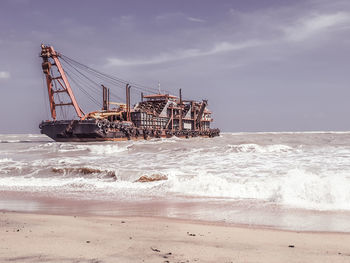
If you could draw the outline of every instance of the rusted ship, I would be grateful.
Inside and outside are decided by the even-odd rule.
[[[187,138],[200,136],[207,137],[219,136],[220,130],[209,128],[213,120],[211,113],[207,108],[207,100],[198,101],[183,99],[180,88],[178,97],[160,91],[146,95],[143,93],[152,90],[142,86],[127,82],[115,77],[103,73],[86,66],[55,51],[53,47],[41,45],[42,69],[45,77],[50,106],[52,120],[42,121],[39,127],[42,133],[57,141],[117,141],[134,139],[165,138],[174,136]],[[98,86],[99,91],[102,95],[101,110],[84,113],[77,101],[69,80],[73,80],[73,75],[85,80],[85,87],[89,88],[89,80]],[[110,102],[110,89],[86,76],[82,70],[95,74],[99,80],[109,80],[112,84],[124,85],[125,103]],[[74,118],[58,118],[57,109],[74,108]],[[141,100],[132,107],[131,102],[131,90],[134,88],[140,92]],[[70,75],[62,65],[62,60],[74,69]],[[84,85],[75,83],[84,93],[96,102],[95,98],[88,93],[84,92]]]

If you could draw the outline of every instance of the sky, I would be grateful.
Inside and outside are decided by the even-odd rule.
[[[227,132],[304,131],[350,131],[350,1],[346,0],[263,0],[171,0],[125,1],[117,0],[83,1],[1,0],[0,8],[0,133],[39,133],[38,125],[43,120],[49,119],[48,100],[41,69],[40,48],[41,43],[54,46],[57,51],[82,63],[106,73],[147,86],[156,88],[159,82],[162,88],[177,94],[180,87],[186,98],[207,99],[215,120],[212,126]]]

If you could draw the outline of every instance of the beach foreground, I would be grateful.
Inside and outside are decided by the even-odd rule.
[[[148,262],[350,262],[350,234],[338,233],[297,232],[227,225],[160,218],[83,216],[34,214],[26,213],[0,212],[0,262]]]

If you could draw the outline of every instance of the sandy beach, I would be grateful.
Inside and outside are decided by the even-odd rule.
[[[297,232],[210,223],[196,221],[143,217],[112,217],[69,215],[52,215],[8,212],[2,211],[0,215],[0,262],[130,262],[350,262],[350,234],[322,232]]]

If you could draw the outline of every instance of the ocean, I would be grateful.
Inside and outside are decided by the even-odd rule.
[[[23,211],[43,211],[54,212],[58,210],[69,212],[83,211],[96,214],[139,215],[179,218],[262,226],[296,230],[350,232],[350,132],[287,132],[285,133],[223,133],[220,137],[181,139],[177,138],[116,142],[82,143],[63,143],[55,142],[43,135],[32,134],[10,135],[0,135],[0,210]]]

